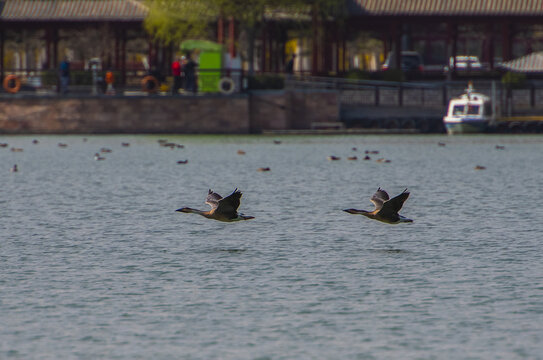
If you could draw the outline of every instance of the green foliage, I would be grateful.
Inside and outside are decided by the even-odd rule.
[[[388,81],[401,82],[405,80],[405,76],[401,69],[389,69],[383,73],[383,79],[384,81]]]
[[[144,24],[145,28],[155,39],[167,44],[178,44],[187,39],[202,39],[215,40],[216,26],[217,22],[220,17],[227,20],[232,16],[246,36],[247,47],[246,58],[249,65],[249,73],[253,72],[255,42],[261,25],[266,17],[277,13],[281,16],[289,16],[291,21],[299,22],[302,27],[310,27],[332,19],[339,20],[345,13],[345,2],[336,0],[197,0],[146,0],[150,10]]]
[[[357,69],[353,69],[355,70],[351,70],[345,74],[345,78],[355,80],[368,80],[372,79],[372,76],[370,72]]]
[[[219,15],[219,7],[217,7],[217,0],[146,0],[150,10],[144,22],[145,29],[157,40],[159,40],[166,44],[177,43],[189,38],[207,38],[210,31],[210,23],[216,20]]]
[[[501,79],[502,84],[506,87],[512,89],[516,89],[523,88],[524,84],[526,80],[526,75],[522,73],[511,72],[507,72]]]
[[[275,89],[284,89],[284,78],[280,75],[272,75],[266,74],[268,75],[257,75],[248,77],[248,86],[249,90],[254,90]]]
[[[57,85],[58,81],[58,72],[55,70],[50,70],[46,71],[41,72],[41,78],[42,86],[50,86]]]

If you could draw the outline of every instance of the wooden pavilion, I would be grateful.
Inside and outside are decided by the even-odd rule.
[[[340,23],[331,21],[320,23],[310,16],[305,20],[312,23],[311,35],[304,40],[310,60],[303,69],[296,69],[315,74],[340,74],[353,67],[347,43],[360,33],[367,33],[381,41],[383,55],[394,54],[393,64],[399,69],[401,60],[399,54],[404,50],[415,50],[425,58],[425,64],[434,64],[442,67],[458,55],[476,55],[491,69],[496,68],[496,63],[506,61],[543,49],[543,0],[337,0],[346,1],[347,17]],[[32,30],[39,31],[39,38],[43,43],[43,61],[37,69],[55,69],[62,55],[59,51],[59,44],[72,32],[95,28],[107,28],[108,45],[104,46],[100,55],[107,60],[108,66],[121,71],[123,84],[127,73],[129,60],[127,44],[131,39],[140,38],[139,48],[145,52],[150,65],[167,69],[173,55],[173,49],[153,43],[143,29],[143,22],[148,13],[148,8],[139,0],[55,0],[45,1],[23,0],[0,0],[0,75],[3,79],[5,71],[5,42],[13,34]],[[286,59],[285,45],[289,39],[285,27],[289,19],[271,16],[265,21],[259,42],[257,54],[260,72],[283,72]],[[217,19],[217,42],[225,42],[228,37],[228,50],[233,56],[236,51],[233,39],[239,35],[233,19]]]
[[[477,55],[489,70],[494,69],[497,62],[507,61],[534,51],[543,51],[543,0],[353,0],[346,0],[346,20],[339,22],[329,22],[320,24],[313,19],[313,28],[309,46],[311,50],[310,70],[312,74],[339,74],[349,69],[353,53],[349,54],[346,44],[361,33],[367,33],[382,42],[382,53],[385,57],[392,52],[395,67],[400,68],[400,52],[408,50],[420,52],[426,62],[442,69],[444,65],[449,65],[449,59],[453,59],[452,70],[456,69],[456,55]],[[270,17],[265,25],[262,43],[264,56],[261,57],[261,68],[270,72],[278,68],[274,64],[274,54],[269,52],[273,47],[273,31],[282,20]]]
[[[137,0],[79,0],[75,1],[67,0],[38,1],[30,0],[2,0],[0,6],[0,76],[4,78],[5,68],[5,51],[6,35],[11,34],[20,34],[30,31],[38,32],[38,38],[42,43],[37,46],[43,50],[43,62],[34,67],[38,70],[48,70],[55,69],[63,55],[59,55],[59,44],[67,34],[84,34],[91,29],[106,29],[105,34],[99,33],[107,38],[107,44],[100,51],[100,55],[108,59],[109,67],[121,70],[123,83],[125,79],[127,60],[126,45],[130,36],[135,36],[147,39],[142,25],[148,11],[147,7]],[[152,45],[148,47],[150,54],[156,53],[156,49]],[[21,42],[25,41],[24,37]]]

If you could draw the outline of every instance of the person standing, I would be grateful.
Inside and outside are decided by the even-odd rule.
[[[296,55],[294,54],[292,54],[292,56],[290,60],[287,63],[285,67],[285,71],[288,76],[291,78],[294,72],[294,63]]]
[[[109,69],[106,73],[105,77],[105,81],[107,85],[106,90],[106,95],[115,95],[115,90],[113,86],[114,82],[114,75],[112,71],[110,70]]]
[[[197,88],[196,69],[197,63],[193,60],[192,59],[190,54],[188,54],[187,57],[187,61],[183,68],[185,77],[184,79],[185,83],[185,90],[188,91],[195,93],[197,92]]]
[[[60,80],[60,92],[65,95],[68,91],[68,86],[70,82],[70,63],[68,57],[64,57],[63,61],[60,64],[59,70]]]
[[[176,57],[176,59],[172,64],[173,85],[172,90],[172,95],[177,95],[182,85],[181,71],[182,71],[180,59]]]

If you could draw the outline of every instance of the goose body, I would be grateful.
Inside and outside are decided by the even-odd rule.
[[[210,189],[205,203],[211,206],[211,210],[206,211],[185,207],[176,210],[177,212],[190,213],[195,213],[207,218],[225,222],[231,222],[254,219],[254,216],[246,216],[237,212],[242,194],[238,189],[235,189],[233,193],[224,198]]]
[[[404,203],[410,195],[406,188],[402,193],[391,199],[386,191],[379,188],[370,200],[375,205],[375,209],[371,211],[352,209],[345,209],[344,211],[349,213],[362,215],[375,220],[391,224],[397,224],[403,222],[412,222],[414,221],[398,214]]]

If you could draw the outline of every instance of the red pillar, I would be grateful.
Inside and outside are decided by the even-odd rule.
[[[502,25],[502,55],[503,61],[508,61],[512,59],[512,55],[511,36],[512,38],[511,29],[511,24],[509,21],[505,21]]]
[[[347,55],[347,49],[346,44],[345,35],[346,34],[342,33],[342,38],[341,42],[343,58],[342,56],[342,69],[344,73],[347,72],[349,65]]]
[[[46,33],[45,37],[46,43],[46,59],[45,68],[47,69],[51,69],[51,43],[52,41],[51,30],[50,28],[46,28]]]
[[[222,15],[220,15],[217,24],[217,41],[219,44],[223,44],[224,42],[224,21]]]
[[[317,13],[315,8],[313,9],[312,24],[313,29],[312,36],[312,75],[314,76],[318,74],[319,70],[319,46],[318,42],[319,38],[318,19]]]
[[[232,58],[236,56],[235,47],[235,21],[233,17],[229,17],[229,25],[228,29],[229,33],[228,32],[229,42],[229,53]]]
[[[117,30],[115,33],[114,58],[114,67],[115,69],[119,69],[119,65],[120,61],[119,56],[119,33]]]
[[[120,38],[121,44],[121,81],[122,85],[126,85],[126,30],[122,28],[121,33],[121,40]]]
[[[334,33],[335,37],[334,39],[335,47],[335,70],[336,76],[339,74],[341,69],[340,64],[340,46],[339,33],[339,29],[337,25],[336,24]]]
[[[453,76],[456,74],[456,58],[458,50],[457,51],[458,45],[457,47],[458,39],[458,27],[456,23],[447,23],[447,40],[448,56],[447,60],[450,71]],[[451,68],[450,62],[451,57],[453,61]]]
[[[402,47],[401,38],[402,34],[401,27],[401,23],[397,22],[396,22],[392,24],[392,28],[391,30],[393,42],[393,48],[394,58],[393,60],[394,68],[402,70],[401,69],[401,55]]]
[[[5,43],[4,34],[4,29],[2,28],[0,28],[0,69],[1,67],[0,74],[0,82],[3,82],[4,78],[4,41]]]
[[[52,31],[53,41],[53,68],[54,70],[57,66],[59,62],[58,61],[58,31],[57,29],[53,29]]]
[[[267,46],[268,50],[266,63],[267,61],[267,71],[269,72],[273,71],[274,45],[274,38],[275,34],[274,30],[275,30],[274,26],[270,26],[269,28],[268,26],[268,44]]]
[[[266,68],[267,45],[267,24],[265,23],[263,24],[262,33],[262,41],[261,62],[261,72],[265,72]]]
[[[485,38],[484,57],[483,61],[488,62],[490,69],[493,70],[494,68],[494,41],[493,28],[493,24],[491,23],[492,24],[488,24],[486,31]]]
[[[268,51],[267,56],[267,69],[265,69],[269,72],[272,72],[274,68],[274,41],[275,33],[274,24],[269,24],[268,28],[267,47]]]
[[[390,50],[389,48],[389,44],[390,32],[386,30],[384,31],[383,32],[382,40],[383,46],[383,52],[384,58],[385,60],[388,56]]]

